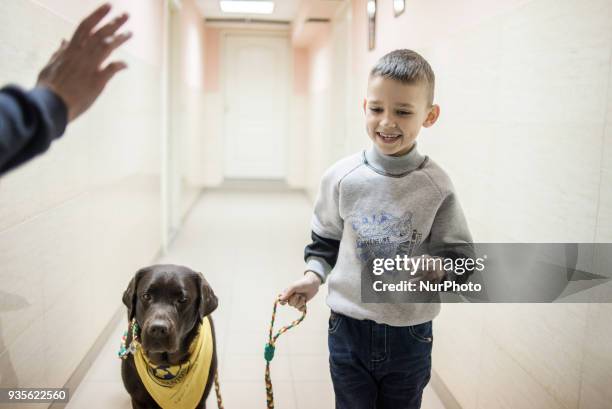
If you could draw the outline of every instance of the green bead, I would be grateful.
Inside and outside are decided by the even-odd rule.
[[[275,347],[272,345],[268,343],[267,343],[265,347],[264,357],[266,361],[270,362],[273,358],[274,357]]]

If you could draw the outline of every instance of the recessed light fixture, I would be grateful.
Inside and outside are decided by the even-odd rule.
[[[231,13],[254,14],[269,14],[273,13],[274,9],[274,1],[244,0],[220,0],[220,7],[223,12]]]

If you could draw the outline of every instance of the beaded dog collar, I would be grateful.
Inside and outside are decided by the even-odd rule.
[[[123,335],[121,340],[120,349],[118,352],[118,357],[125,360],[130,353],[134,354],[136,351],[136,344],[138,341],[138,333],[140,329],[135,317],[130,324],[128,331],[125,331]],[[131,342],[129,346],[127,346],[127,338],[128,332],[131,327],[132,333],[132,338]]]

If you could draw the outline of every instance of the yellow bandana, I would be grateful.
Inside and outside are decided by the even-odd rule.
[[[139,376],[148,392],[162,409],[194,409],[201,399],[208,379],[208,375],[212,359],[213,346],[211,329],[208,317],[206,317],[200,326],[198,334],[189,348],[189,360],[183,364],[174,366],[162,365],[157,366],[151,363],[143,352],[139,343],[134,354],[134,359]]]

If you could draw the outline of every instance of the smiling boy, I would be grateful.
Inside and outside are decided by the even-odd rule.
[[[321,284],[327,281],[329,289],[327,303],[331,310],[328,339],[331,375],[338,409],[415,409],[420,408],[423,390],[431,376],[432,320],[440,311],[440,303],[367,303],[362,300],[361,280],[372,275],[373,259],[411,256],[428,245],[472,243],[471,236],[450,179],[437,164],[417,151],[416,140],[421,128],[433,126],[441,110],[433,103],[435,78],[431,67],[423,57],[411,50],[396,50],[382,57],[370,72],[367,94],[364,104],[366,130],[374,145],[368,150],[341,160],[326,171],[322,179],[312,221],[312,243],[305,248],[306,273],[281,294],[281,301],[300,309],[316,294]],[[441,270],[421,271],[420,279],[433,282],[449,279]],[[458,257],[462,255],[445,252],[431,256]]]

